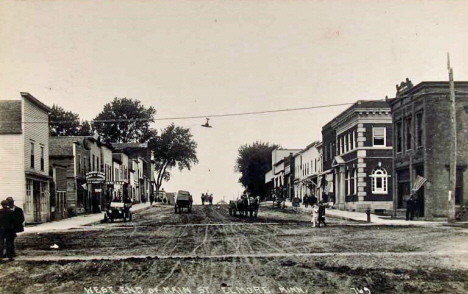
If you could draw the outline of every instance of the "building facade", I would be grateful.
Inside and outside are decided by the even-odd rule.
[[[393,131],[390,110],[387,101],[358,101],[327,124],[322,129],[324,165],[324,188],[326,193],[337,208],[344,210],[363,211],[369,208],[374,212],[391,212],[393,208],[392,172],[393,174],[392,149]]]
[[[302,200],[306,194],[308,196],[313,195],[321,200],[321,191],[320,187],[321,183],[320,176],[322,172],[322,142],[317,141],[310,144],[305,148],[294,155],[295,167],[295,176],[294,181],[296,197]]]
[[[416,195],[417,216],[423,217],[427,220],[431,220],[437,217],[447,217],[447,204],[449,185],[450,147],[451,133],[449,86],[449,82],[422,82],[413,87],[411,83],[403,83],[398,87],[397,98],[390,101],[394,132],[395,189],[394,198],[394,214],[404,213],[406,202],[412,193]],[[468,158],[468,82],[455,82],[457,141],[457,167],[455,197],[455,202],[457,209],[468,202],[468,176],[467,172]],[[417,176],[426,178],[427,182],[416,191],[413,191]]]
[[[23,208],[27,223],[38,223],[50,221],[49,161],[49,130],[48,123],[50,108],[28,93],[20,92],[21,100],[0,100],[0,167],[0,200],[9,197],[13,197],[16,205]]]

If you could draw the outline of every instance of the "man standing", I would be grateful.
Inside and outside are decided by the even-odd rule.
[[[321,201],[319,202],[318,219],[318,227],[320,227],[321,222],[325,227],[326,225],[325,220],[325,216],[326,212],[325,211],[326,207],[324,203]]]
[[[413,218],[415,202],[413,198],[413,196],[412,194],[408,200],[407,199],[406,206],[406,221],[411,220],[413,220]]]
[[[14,238],[16,237],[16,233],[14,228],[13,217],[13,212],[8,206],[8,201],[4,200],[1,203],[2,208],[0,210],[0,259],[6,256],[10,261],[14,260]]]
[[[15,233],[19,233],[24,231],[24,225],[25,219],[23,211],[20,207],[15,206],[14,200],[11,196],[6,199],[7,200],[9,208],[13,211],[12,215],[14,230],[13,238],[12,243],[13,256],[16,256],[14,246],[14,240],[18,234]]]

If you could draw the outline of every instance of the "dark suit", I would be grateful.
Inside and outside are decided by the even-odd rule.
[[[4,209],[2,208],[0,211],[0,257],[4,257],[5,252],[6,250],[6,257],[10,258],[14,258],[14,239],[16,236],[15,228],[13,218],[13,211],[8,208]]]
[[[19,207],[15,206],[12,217],[13,217],[14,228],[16,232],[22,232],[24,231],[24,227],[23,225],[25,220],[23,210]]]

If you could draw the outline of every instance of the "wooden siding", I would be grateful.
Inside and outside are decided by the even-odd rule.
[[[24,209],[23,205],[25,201],[26,187],[23,159],[23,134],[17,134],[15,135],[0,135],[0,199],[4,199],[8,197],[13,197],[17,206]]]
[[[33,171],[41,174],[45,176],[49,176],[49,132],[48,123],[42,123],[44,122],[48,122],[48,113],[27,100],[23,98],[23,117],[24,125],[23,123],[24,145],[24,167],[26,171]],[[34,169],[31,169],[30,154],[31,156],[31,142],[34,141]],[[44,170],[41,172],[41,147],[44,147]]]

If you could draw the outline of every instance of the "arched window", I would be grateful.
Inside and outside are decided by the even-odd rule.
[[[372,193],[375,194],[387,194],[388,192],[388,176],[387,171],[383,168],[379,167],[379,168],[374,169],[371,176],[372,178]]]

